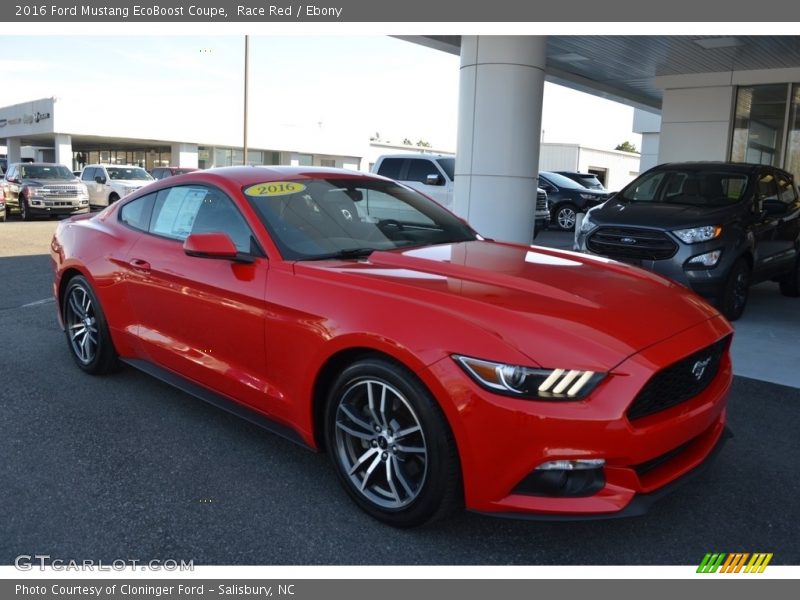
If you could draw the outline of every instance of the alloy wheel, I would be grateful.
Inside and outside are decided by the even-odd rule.
[[[75,286],[70,291],[66,302],[65,319],[65,324],[72,351],[78,360],[85,365],[91,364],[97,355],[98,343],[98,332],[96,316],[92,300],[87,291],[82,286]]]
[[[409,401],[397,388],[382,380],[371,378],[362,378],[351,383],[341,396],[336,409],[335,434],[335,452],[344,472],[357,491],[368,501],[384,509],[401,509],[413,503],[423,489],[428,471],[428,449],[420,420]]]

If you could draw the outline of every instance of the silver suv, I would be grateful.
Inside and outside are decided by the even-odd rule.
[[[98,207],[105,207],[146,185],[155,180],[143,168],[131,165],[112,165],[94,164],[85,166],[81,174],[81,181],[85,183],[89,191],[90,205]]]
[[[72,172],[64,165],[52,163],[15,163],[10,165],[3,180],[4,197],[7,212],[14,208],[24,221],[36,216],[45,216],[84,213],[89,211],[89,199],[87,187],[76,178]]]

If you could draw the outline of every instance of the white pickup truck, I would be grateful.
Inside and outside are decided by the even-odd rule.
[[[415,154],[381,155],[374,164],[372,172],[379,175],[393,179],[425,194],[449,210],[453,212],[455,156],[450,156]],[[548,201],[546,192],[540,188],[537,191],[537,197],[535,209],[535,232],[537,233],[547,228],[550,218]]]

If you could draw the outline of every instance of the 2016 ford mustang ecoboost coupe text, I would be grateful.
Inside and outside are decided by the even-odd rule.
[[[385,178],[329,168],[232,167],[180,175],[148,185],[97,214],[71,217],[59,224],[51,245],[55,269],[54,290],[69,349],[79,367],[90,374],[108,373],[121,360],[207,400],[247,416],[311,448],[327,451],[345,490],[360,507],[375,518],[401,528],[418,525],[464,506],[475,511],[537,517],[638,515],[650,501],[705,463],[724,437],[727,393],[732,379],[729,351],[732,329],[726,320],[694,293],[655,274],[609,260],[562,251],[484,240],[462,221],[417,192]]]

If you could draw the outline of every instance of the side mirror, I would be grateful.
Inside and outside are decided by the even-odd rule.
[[[99,184],[105,184],[107,180],[106,179],[105,177],[98,175],[93,179]]]
[[[211,232],[207,233],[197,233],[189,235],[184,242],[183,247],[185,254],[195,257],[221,259],[239,261],[241,258],[238,251],[230,237],[227,234],[219,232]]]
[[[429,174],[426,178],[425,185],[439,186],[444,185],[444,181],[440,174]]]

